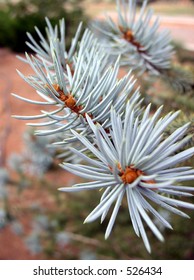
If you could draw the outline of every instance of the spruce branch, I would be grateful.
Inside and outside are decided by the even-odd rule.
[[[50,46],[52,59],[51,63],[52,67],[48,66],[43,59],[32,56],[26,55],[26,59],[36,75],[25,76],[18,71],[19,75],[36,90],[37,94],[42,97],[45,101],[33,101],[15,94],[16,97],[22,100],[33,104],[37,104],[48,107],[48,105],[54,107],[53,111],[42,110],[42,114],[35,116],[13,116],[17,118],[28,120],[43,120],[43,122],[29,123],[32,126],[48,127],[49,129],[36,130],[36,135],[47,135],[55,133],[64,132],[73,128],[79,129],[84,133],[88,133],[88,126],[86,118],[86,112],[96,122],[102,124],[105,129],[108,129],[110,124],[110,109],[112,105],[119,114],[125,109],[126,101],[129,99],[136,109],[136,114],[140,111],[139,106],[141,102],[140,97],[139,88],[132,93],[135,81],[130,70],[122,79],[118,79],[119,65],[119,57],[114,65],[107,66],[108,56],[104,54],[97,41],[89,30],[86,30],[79,44],[79,47],[72,59],[72,68],[67,64],[63,67],[61,63],[59,50],[53,40]]]
[[[58,25],[52,26],[49,19],[46,16],[45,20],[47,25],[45,29],[46,30],[47,38],[44,38],[44,37],[38,28],[38,27],[34,26],[40,41],[36,42],[35,40],[29,32],[27,32],[27,35],[29,39],[26,43],[29,48],[35,53],[38,58],[40,58],[40,61],[43,61],[48,64],[52,64],[52,53],[51,44],[55,43],[55,47],[58,53],[61,64],[64,68],[67,61],[70,65],[71,64],[73,55],[74,55],[77,49],[78,45],[78,41],[81,33],[82,27],[82,23],[80,23],[78,27],[74,37],[72,40],[70,49],[67,52],[66,45],[66,39],[65,34],[66,36],[65,20],[63,19],[60,20]],[[22,60],[28,64],[28,60],[24,59],[19,56],[18,58]]]
[[[185,70],[183,70],[181,66],[175,66],[173,65],[170,69],[166,70],[161,73],[161,77],[177,94],[181,96],[185,94],[187,94],[187,95],[193,92],[194,90],[194,80],[193,75],[189,72]]]
[[[111,109],[111,119],[110,138],[101,125],[95,123],[87,116],[88,122],[94,133],[95,139],[91,142],[87,140],[84,136],[74,131],[72,132],[77,138],[88,150],[94,154],[95,158],[91,159],[84,154],[73,150],[75,154],[85,159],[86,164],[81,164],[63,163],[61,167],[74,174],[90,180],[86,183],[77,184],[71,187],[60,188],[61,191],[68,192],[77,192],[85,190],[91,190],[100,189],[103,193],[100,202],[92,212],[86,218],[85,222],[92,222],[100,217],[102,223],[113,205],[115,203],[105,234],[105,238],[108,238],[112,230],[120,207],[124,196],[127,197],[129,212],[132,224],[137,235],[142,237],[146,248],[150,253],[151,249],[142,220],[145,222],[159,240],[164,241],[163,237],[146,212],[150,212],[154,216],[167,228],[172,228],[170,224],[151,206],[147,199],[164,208],[183,217],[188,217],[185,213],[175,208],[179,206],[186,208],[194,209],[194,205],[180,200],[170,198],[165,195],[172,194],[175,196],[191,196],[187,191],[194,191],[194,187],[188,187],[185,182],[194,179],[194,170],[190,167],[175,167],[180,163],[190,158],[194,155],[194,147],[187,149],[182,152],[174,153],[184,146],[188,139],[183,137],[188,128],[188,124],[182,126],[177,129],[166,139],[162,140],[163,133],[173,120],[178,116],[179,112],[171,113],[160,119],[162,108],[161,106],[151,118],[149,115],[151,106],[147,107],[141,120],[135,114],[133,107],[128,102],[126,106],[125,116],[123,123],[120,116],[115,112],[114,108]],[[184,185],[180,186],[179,182],[184,182]]]
[[[159,18],[157,18],[151,23],[153,15],[153,10],[147,7],[147,0],[144,1],[140,10],[139,14],[137,14],[137,0],[116,0],[117,8],[117,13],[118,21],[116,24],[111,17],[107,15],[105,23],[101,23],[97,21],[92,25],[94,30],[99,34],[102,39],[102,44],[106,52],[113,55],[122,55],[121,63],[123,66],[127,66],[137,70],[141,74],[147,71],[155,75],[160,75],[165,70],[171,68],[171,59],[174,52],[171,43],[171,38],[168,31],[158,31],[159,27]]]
[[[110,28],[103,30],[105,35],[111,40],[104,43],[110,49],[110,54],[106,54],[100,43],[87,28],[81,37],[79,26],[69,52],[65,48],[65,29],[64,20],[60,22],[59,27],[52,27],[47,18],[47,40],[45,40],[37,29],[41,41],[39,46],[30,35],[28,44],[38,54],[34,56],[26,55],[25,61],[31,66],[34,74],[27,76],[18,71],[19,75],[30,85],[44,101],[36,101],[14,94],[17,98],[30,104],[38,104],[42,106],[41,114],[33,116],[15,116],[15,118],[36,121],[28,124],[36,128],[36,135],[60,135],[60,140],[56,144],[62,151],[59,157],[65,158],[61,167],[74,174],[86,178],[89,182],[59,189],[66,192],[100,189],[103,193],[100,202],[88,216],[84,222],[91,222],[100,217],[102,223],[115,203],[105,234],[105,238],[109,237],[124,197],[126,196],[130,216],[135,233],[142,238],[146,248],[150,253],[151,249],[144,225],[144,222],[161,242],[164,238],[148,214],[153,215],[164,227],[172,229],[171,226],[150,203],[150,201],[176,214],[185,217],[189,216],[176,207],[194,209],[194,205],[168,196],[169,195],[190,197],[194,187],[187,186],[185,182],[194,179],[194,170],[189,166],[177,166],[194,155],[194,147],[184,148],[191,139],[187,134],[189,123],[181,124],[165,138],[164,133],[179,114],[179,111],[162,116],[162,106],[153,112],[150,104],[142,108],[142,99],[139,88],[135,89],[135,80],[130,71],[119,80],[118,75],[121,62],[129,66],[141,68],[142,72],[149,71],[155,74],[162,74],[170,71],[170,61],[173,51],[169,36],[165,33],[158,33],[158,21],[148,28],[152,15],[152,11],[146,8],[147,0],[143,3],[138,20],[135,22],[136,8],[136,1],[129,0],[127,4],[123,1],[117,1],[119,21],[118,27],[109,17],[108,22]],[[110,55],[120,54],[111,64]]]
[[[168,127],[164,134],[164,136],[165,138],[169,136],[177,129],[182,126],[188,124],[186,123],[190,123],[190,125],[183,136],[184,137],[186,137],[190,136],[189,140],[188,141],[185,145],[181,150],[185,149],[186,148],[190,148],[194,147],[194,113],[186,114],[181,113],[179,117],[171,124]]]

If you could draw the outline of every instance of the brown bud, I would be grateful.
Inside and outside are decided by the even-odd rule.
[[[73,96],[71,95],[69,95],[67,99],[65,101],[66,106],[70,108],[71,109],[75,107],[76,102]]]
[[[138,175],[136,171],[137,170],[130,169],[132,168],[127,167],[125,171],[121,177],[124,183],[129,183],[129,184],[133,182],[137,179]]]

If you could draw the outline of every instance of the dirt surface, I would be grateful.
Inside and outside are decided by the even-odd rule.
[[[29,107],[25,102],[20,101],[11,95],[9,93],[16,93],[29,98],[33,99],[34,93],[33,89],[26,83],[21,79],[16,71],[18,68],[22,73],[29,74],[33,72],[28,65],[22,62],[16,58],[16,54],[11,53],[8,49],[0,49],[0,81],[1,101],[2,99],[1,106],[5,108],[1,108],[4,112],[4,125],[9,124],[10,127],[9,136],[6,142],[6,147],[7,155],[11,152],[19,152],[22,146],[22,135],[26,128],[24,121],[19,121],[11,117],[13,115],[26,115],[35,114],[39,111],[40,107],[33,105]]]
[[[1,116],[0,125],[0,140],[1,149],[3,146],[4,154],[0,156],[3,158],[1,165],[6,165],[6,161],[12,153],[20,153],[23,148],[23,134],[26,129],[25,121],[15,119],[10,115],[31,115],[39,114],[42,107],[35,105],[30,105],[14,97],[9,93],[16,93],[22,96],[33,99],[38,99],[33,89],[21,79],[16,71],[16,68],[26,75],[32,73],[32,71],[29,66],[17,59],[15,54],[6,49],[0,49],[0,112]],[[8,186],[9,198],[12,202],[12,209],[16,215],[19,213],[20,221],[24,228],[25,236],[31,229],[31,215],[28,208],[34,203],[50,209],[56,206],[52,196],[49,196],[47,188],[41,190],[34,185],[32,191],[29,187],[20,194],[19,195],[13,187]],[[6,226],[5,228],[0,229],[0,259],[39,259],[43,258],[43,254],[32,254],[25,245],[24,238],[14,233],[10,226]],[[53,187],[57,192],[57,187],[65,185],[70,180],[72,180],[72,176],[60,169],[56,172],[52,171],[47,175],[47,179],[53,182]],[[12,179],[18,177],[10,169]]]
[[[13,53],[6,49],[0,49],[0,79],[1,117],[1,127],[0,131],[1,133],[1,149],[3,145],[4,152],[3,159],[3,164],[6,164],[6,161],[11,153],[16,152],[20,152],[22,148],[23,143],[22,139],[22,135],[26,128],[24,122],[15,119],[10,116],[13,114],[18,114],[21,112],[28,114],[29,110],[26,105],[19,102],[15,98],[10,95],[10,92],[17,92],[25,95],[27,91],[29,95],[33,95],[32,91],[28,85],[23,83],[16,72],[16,68],[22,68],[26,74],[30,72],[29,67],[20,62]],[[9,225],[0,230],[0,259],[33,259],[34,257],[26,247],[21,237],[16,235],[11,229]],[[21,198],[16,196],[14,200],[15,204],[15,209],[19,208],[21,203]],[[21,219],[24,225],[28,219],[27,215],[25,220],[25,218]],[[36,258],[40,258],[37,255]]]

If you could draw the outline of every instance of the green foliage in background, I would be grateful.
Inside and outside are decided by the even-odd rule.
[[[29,51],[29,50],[25,43],[27,39],[26,31],[32,34],[33,37],[38,40],[36,30],[35,32],[34,26],[37,26],[43,35],[45,34],[45,16],[49,17],[50,21],[54,26],[60,18],[64,17],[66,25],[67,47],[70,42],[70,40],[75,32],[80,21],[86,20],[84,16],[83,11],[80,6],[81,1],[75,0],[71,1],[67,0],[54,0],[56,1],[48,0],[49,1],[43,0],[44,1],[36,0],[22,0],[18,2],[14,3],[8,0],[3,2],[0,7],[0,47],[7,47],[11,49],[16,52],[20,52]]]

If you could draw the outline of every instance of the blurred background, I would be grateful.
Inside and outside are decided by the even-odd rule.
[[[160,209],[162,215],[173,224],[174,232],[160,227],[165,237],[165,243],[161,244],[148,230],[148,234],[152,247],[152,255],[147,253],[141,240],[135,235],[129,219],[128,210],[124,202],[120,210],[116,225],[108,241],[104,241],[104,234],[107,222],[102,224],[98,221],[83,225],[83,221],[96,204],[98,192],[87,192],[71,194],[58,193],[57,187],[68,186],[82,179],[73,176],[58,167],[59,160],[55,159],[55,150],[45,146],[54,140],[50,137],[35,137],[32,130],[26,127],[25,121],[19,121],[10,117],[14,114],[25,115],[39,114],[40,106],[29,105],[16,99],[9,94],[13,92],[32,99],[35,91],[21,79],[16,72],[16,68],[26,75],[32,73],[31,69],[24,63],[16,58],[17,54],[23,55],[25,51],[29,51],[25,43],[27,30],[36,38],[34,26],[38,26],[41,32],[44,33],[46,15],[51,20],[52,24],[56,24],[60,18],[64,17],[66,22],[67,47],[68,47],[80,21],[83,21],[85,26],[92,20],[98,18],[103,21],[103,13],[108,10],[114,18],[115,12],[115,1],[63,0],[48,1],[42,0],[20,0],[6,1],[0,0],[0,7],[0,147],[0,259],[194,259],[194,212],[186,211],[191,217],[189,221]],[[165,112],[179,109],[183,111],[178,124],[191,121],[190,133],[194,133],[194,31],[194,1],[184,0],[176,1],[149,1],[155,12],[161,19],[161,29],[166,28],[170,30],[176,52],[173,63],[181,74],[184,90],[180,92],[162,80],[146,80],[139,77],[138,82],[141,86],[141,91],[145,98],[145,103],[153,102],[155,108],[165,103]],[[175,129],[176,125],[170,128],[169,133]],[[193,146],[194,138],[189,145]],[[194,165],[193,159],[190,164]],[[194,202],[191,197],[190,202]],[[140,5],[142,1],[138,1]]]

